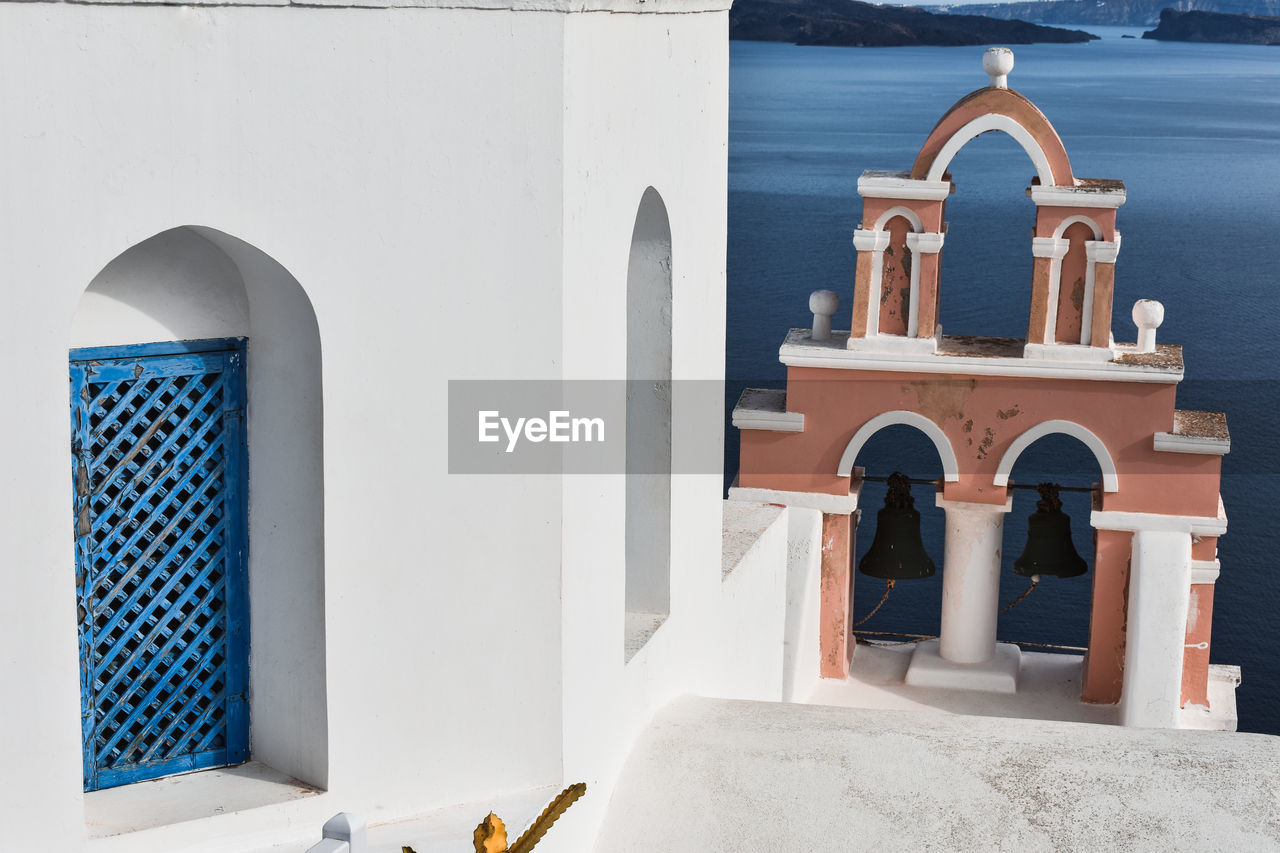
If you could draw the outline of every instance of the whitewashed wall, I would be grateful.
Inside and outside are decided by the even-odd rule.
[[[77,662],[67,466],[66,358],[71,322],[83,290],[107,263],[134,244],[177,225],[203,225],[245,240],[279,261],[304,287],[315,310],[324,360],[324,611],[304,599],[293,604],[327,627],[328,795],[311,802],[305,833],[339,806],[377,817],[539,784],[560,775],[559,488],[555,479],[448,478],[442,406],[449,377],[558,375],[560,328],[561,68],[562,16],[479,11],[140,7],[1,4],[0,37],[6,141],[0,180],[8,199],[0,232],[8,305],[3,353],[24,370],[6,373],[4,396],[24,400],[24,417],[5,419],[3,437],[26,451],[6,466],[2,513],[9,566],[20,566],[3,607],[4,678],[26,687],[28,702],[10,706],[4,764],[3,809],[20,809],[37,835],[15,841],[15,849],[76,849],[83,839]],[[259,812],[187,827],[185,839],[275,828]],[[506,333],[478,336],[472,318],[478,314]]]
[[[564,372],[567,378],[620,378],[626,374],[626,274],[632,229],[643,194],[650,186],[662,197],[672,231],[672,365],[674,380],[723,380],[727,173],[728,70],[727,18],[725,14],[667,16],[577,15],[567,20],[566,43]],[[606,807],[614,779],[634,739],[654,711],[675,696],[707,689],[718,679],[720,570],[721,475],[683,474],[688,448],[697,447],[719,459],[723,417],[723,396],[703,389],[687,394],[677,384],[673,408],[672,536],[670,615],[634,658],[623,660],[625,488],[621,477],[569,477],[563,482],[565,525],[563,542],[564,648],[564,757],[566,777],[588,781],[590,792],[543,843],[552,851],[580,851]],[[571,322],[573,317],[609,318],[609,322]]]
[[[6,545],[6,595],[0,599],[0,676],[10,688],[0,740],[0,811],[13,849],[145,851],[306,838],[335,810],[359,811],[375,822],[501,793],[585,778],[597,785],[560,832],[561,845],[590,839],[632,738],[668,698],[703,686],[722,650],[704,615],[719,595],[720,475],[674,477],[671,617],[629,665],[622,662],[624,492],[619,477],[449,477],[443,409],[449,378],[621,377],[625,364],[625,276],[635,210],[647,186],[661,193],[672,227],[674,376],[721,379],[723,371],[728,27],[724,10],[692,14],[575,13],[550,0],[538,11],[401,8],[192,7],[0,2],[0,103],[4,103],[0,255],[4,260],[0,393],[13,405],[0,430],[11,456],[0,470],[0,536]],[[261,578],[253,604],[278,617],[273,642],[258,629],[254,657],[291,673],[290,703],[256,698],[254,755],[328,789],[318,797],[87,843],[81,768],[66,379],[67,347],[100,341],[105,305],[84,291],[113,259],[154,235],[191,225],[234,263],[245,284],[251,343],[279,364],[257,387],[323,427],[304,430],[296,457],[252,461],[251,501],[268,493],[287,523],[271,540],[254,521]],[[288,449],[288,418],[253,421],[249,433]],[[292,388],[289,364],[321,371],[322,400]],[[295,596],[282,577],[316,577]],[[257,318],[269,316],[272,331],[255,344]],[[681,405],[720,410],[721,399],[698,399]],[[271,580],[272,559],[291,567]],[[167,321],[193,329],[199,317]]]

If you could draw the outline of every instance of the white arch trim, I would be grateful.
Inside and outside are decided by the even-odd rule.
[[[1093,233],[1095,241],[1102,241],[1103,238],[1101,230],[1097,223],[1092,218],[1082,215],[1076,215],[1064,219],[1055,230],[1053,237],[1061,239],[1066,230],[1072,225],[1078,223],[1083,223],[1089,225]]]
[[[907,219],[911,225],[914,232],[918,233],[922,233],[924,229],[922,221],[915,212],[904,206],[896,206],[884,212],[877,220],[874,227],[878,231],[884,231],[887,223],[894,217],[901,216]]]
[[[933,421],[915,412],[903,410],[896,410],[876,416],[863,425],[853,436],[842,455],[837,472],[838,476],[850,476],[858,453],[869,438],[883,428],[893,425],[906,425],[918,429],[931,439],[941,458],[946,483],[959,481],[959,468],[957,458],[947,437]]]
[[[951,161],[963,146],[980,134],[991,131],[1003,131],[1015,139],[1027,153],[1034,164],[1042,186],[1056,186],[1047,156],[1031,134],[1015,120],[1001,114],[987,114],[974,119],[963,126],[948,140],[934,160],[926,180],[940,181]]]
[[[1117,469],[1108,449],[1099,437],[1087,428],[1076,423],[1064,420],[1050,420],[1037,425],[1022,433],[1011,445],[1001,459],[994,480],[995,486],[1007,486],[1012,467],[1022,452],[1038,439],[1051,434],[1065,434],[1080,440],[1092,451],[1100,466],[1102,472],[1103,492],[1115,492],[1119,490]]]

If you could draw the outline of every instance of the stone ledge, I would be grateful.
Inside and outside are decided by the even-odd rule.
[[[722,579],[728,577],[754,551],[765,532],[782,517],[785,509],[778,505],[741,502],[725,499],[722,508]]]
[[[1077,379],[1175,384],[1183,379],[1181,347],[1160,345],[1153,354],[1133,354],[1132,347],[1116,346],[1115,358],[1104,361],[1048,360],[1024,357],[1025,342],[1020,339],[965,336],[939,336],[936,352],[866,352],[848,349],[849,332],[833,330],[828,341],[811,341],[809,329],[791,329],[780,348],[779,359],[786,366],[795,367],[966,375],[989,375],[1046,379]]]
[[[325,793],[257,761],[251,761],[243,765],[198,771],[90,792],[84,795],[86,834],[94,850],[125,850],[138,851],[164,849],[180,836],[172,834],[176,827],[198,821],[215,821],[226,827],[225,832],[229,835],[236,816],[260,810],[260,814],[279,820],[279,814],[263,807],[280,808],[296,801],[326,798]]]
[[[802,432],[804,427],[804,414],[786,411],[786,391],[781,389],[762,389],[746,388],[732,412],[732,425],[739,429],[750,429],[783,432]]]

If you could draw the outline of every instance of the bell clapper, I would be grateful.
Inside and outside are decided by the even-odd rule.
[[[887,578],[885,591],[882,597],[875,607],[861,619],[852,624],[852,628],[857,628],[866,622],[879,611],[886,602],[895,585],[895,579],[891,578]]]
[[[1031,579],[1030,585],[1022,594],[1012,601],[1001,610],[1002,615],[1007,613],[1028,596],[1037,588],[1040,582],[1040,575],[1033,575]]]

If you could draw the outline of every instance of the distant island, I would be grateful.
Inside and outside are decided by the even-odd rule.
[[[730,12],[730,39],[787,42],[803,45],[882,47],[903,46],[958,46],[992,44],[1071,43],[1088,41],[1098,37],[1085,32],[969,14],[933,14],[914,7],[880,6],[853,0],[736,0]]]
[[[1074,25],[1156,26],[1163,9],[1171,9],[1181,12],[1198,11],[1224,13],[1236,15],[1280,15],[1280,0],[1105,0],[1041,0],[1041,2],[1020,2],[966,5],[937,5],[920,7],[936,13],[962,15],[980,15],[1004,19],[1015,19],[1053,25]]]
[[[1280,17],[1268,16],[1224,14],[1199,11],[1181,12],[1166,8],[1161,14],[1158,26],[1154,30],[1143,33],[1142,38],[1171,41],[1210,42],[1224,42],[1263,45],[1280,45]]]

